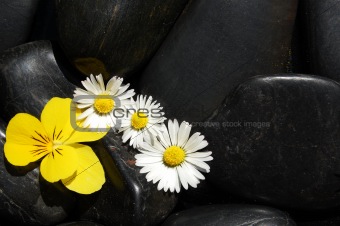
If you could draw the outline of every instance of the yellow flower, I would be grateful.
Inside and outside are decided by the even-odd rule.
[[[107,133],[85,132],[81,132],[74,129],[71,125],[70,119],[71,109],[71,99],[53,98],[46,104],[41,115],[41,123],[37,118],[25,113],[20,113],[14,116],[9,123],[6,132],[6,142],[4,148],[4,152],[7,159],[11,164],[18,166],[25,166],[32,162],[42,159],[40,167],[40,171],[43,178],[52,183],[61,180],[64,185],[69,189],[82,194],[90,194],[100,189],[105,181],[105,177],[103,168],[96,155],[90,147],[82,144],[78,144],[77,142],[93,141],[101,139]]]

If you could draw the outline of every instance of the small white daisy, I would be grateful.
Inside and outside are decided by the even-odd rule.
[[[174,121],[168,120],[168,130],[163,123],[164,128],[165,127],[162,133],[154,141],[153,145],[147,142],[143,142],[138,150],[142,153],[136,155],[136,165],[143,167],[140,172],[143,173],[147,173],[146,177],[147,181],[159,182],[157,186],[158,190],[164,189],[164,191],[170,190],[172,192],[180,192],[181,185],[187,190],[189,185],[195,188],[200,183],[199,179],[203,180],[206,178],[199,172],[210,172],[210,168],[206,161],[212,161],[211,151],[205,152],[196,152],[206,147],[208,143],[200,133],[196,132],[189,138],[191,126],[188,122],[182,122],[180,127],[176,119]]]
[[[136,101],[131,100],[133,103],[129,106],[125,107],[125,111],[126,115],[122,120],[120,132],[124,132],[122,138],[124,143],[130,139],[129,145],[137,148],[143,141],[156,137],[158,133],[161,129],[161,125],[166,118],[162,116],[164,115],[163,109],[157,101],[153,101],[152,96],[147,97],[142,95],[138,95]]]
[[[84,127],[95,128],[103,128],[112,127],[116,126],[117,120],[117,115],[120,115],[115,111],[119,111],[124,106],[130,104],[130,98],[136,94],[133,89],[128,90],[129,84],[122,86],[123,79],[115,76],[110,79],[105,87],[102,75],[100,73],[96,78],[91,74],[89,78],[81,82],[86,90],[78,88],[77,87],[74,93],[74,100],[77,104],[77,107],[83,111],[77,118],[77,120],[84,120],[83,125]]]

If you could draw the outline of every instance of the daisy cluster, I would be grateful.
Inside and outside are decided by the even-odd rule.
[[[14,165],[23,166],[41,159],[40,171],[42,176],[49,182],[55,182],[60,181],[69,189],[82,194],[90,194],[100,189],[105,181],[105,177],[103,168],[90,146],[77,143],[98,140],[105,136],[110,129],[122,134],[122,141],[128,144],[139,151],[135,156],[137,166],[142,167],[140,172],[145,173],[148,182],[158,183],[158,190],[174,192],[180,192],[182,186],[186,189],[191,186],[196,188],[200,181],[206,179],[202,173],[208,173],[211,167],[205,162],[213,160],[210,151],[198,152],[209,144],[199,132],[190,135],[192,126],[184,121],[180,123],[175,119],[166,121],[163,110],[159,103],[150,96],[139,95],[134,99],[135,91],[129,88],[129,84],[123,85],[123,79],[118,77],[112,77],[105,86],[103,78],[101,74],[95,77],[92,75],[82,82],[84,89],[76,88],[73,99],[52,98],[46,105],[42,112],[40,121],[31,115],[23,113],[18,114],[10,121],[6,132],[5,155],[8,161]],[[72,123],[71,115],[71,102],[76,104],[76,123]]]

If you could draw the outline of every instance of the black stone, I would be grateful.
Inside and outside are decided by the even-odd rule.
[[[57,0],[57,26],[59,31],[60,41],[61,45],[71,61],[81,71],[86,75],[102,73],[106,78],[115,74],[122,77],[127,74],[131,74],[141,68],[150,58],[155,52],[184,8],[188,0],[168,0],[158,1],[154,0],[136,1],[116,1],[111,0],[93,1],[71,0]]]
[[[38,2],[38,0],[1,0],[0,3],[0,53],[4,50],[15,46],[21,44],[25,42],[29,36],[34,17]]]
[[[321,219],[315,220],[311,219],[299,222],[300,221],[297,221],[298,225],[301,226],[339,226],[340,224],[340,219],[339,217],[335,217],[333,216],[332,218],[320,220]],[[312,218],[311,214],[309,217]]]
[[[108,134],[102,141],[97,143],[93,148],[96,152],[105,170],[106,178],[106,182],[101,190],[93,195],[80,197],[75,215],[78,219],[94,221],[107,225],[136,225],[140,226],[145,225],[155,225],[159,223],[167,217],[176,205],[177,199],[176,194],[158,191],[156,186],[151,182],[147,182],[145,175],[139,173],[141,168],[136,166],[134,156],[138,152],[132,148],[122,144],[121,137],[118,135]]]
[[[58,41],[58,38],[56,22],[56,10],[55,1],[47,0],[41,0],[43,1],[39,1],[31,33],[30,38],[31,41],[40,40],[47,40]]]
[[[209,116],[220,104],[233,87],[246,78],[260,74],[285,72],[296,11],[297,1],[293,0],[284,1],[278,0],[257,0],[253,1],[223,0],[208,1],[204,0],[194,0],[188,5],[187,10],[183,13],[142,75],[140,86],[142,93],[152,95],[164,105],[168,118],[174,117],[181,120],[200,121]]]
[[[305,0],[300,1],[300,11],[302,23],[301,30],[306,34],[304,37],[307,44],[307,48],[304,48],[306,57],[308,56],[310,70],[312,74],[315,74],[331,78],[337,81],[340,81],[340,65],[338,62],[340,55],[340,39],[338,38],[340,35],[340,19],[339,21],[340,6],[339,1],[335,0],[331,1]]]
[[[204,206],[187,210],[171,215],[161,226],[176,226],[193,225],[200,226],[213,225],[234,226],[238,225],[247,226],[254,226],[252,225],[261,226],[269,225],[274,226],[292,226],[296,225],[294,221],[285,213],[275,209],[267,207],[262,206],[242,205],[213,205],[209,206]]]
[[[56,225],[59,226],[104,226],[102,225],[97,223],[85,221],[77,221],[73,222],[70,222]]]
[[[3,105],[0,109],[0,114],[7,122],[17,113],[23,112],[31,114],[39,118],[44,105],[53,97],[72,98],[75,86],[66,79],[58,64],[54,55],[54,49],[49,41],[39,41],[35,42],[29,43],[4,51],[0,58],[0,101]]]
[[[220,191],[218,187],[214,186],[206,180],[202,180],[197,186],[197,188],[189,187],[188,190],[181,190],[179,197],[177,208],[187,209],[190,208],[203,205],[220,204],[226,204],[237,203],[237,204],[244,203],[248,203],[244,199],[223,191],[224,190]]]
[[[6,158],[4,156],[5,130],[6,125],[2,119],[0,121],[0,225],[6,223],[9,225],[50,225],[60,222],[66,218],[73,209],[76,201],[71,192],[60,184],[56,183],[52,184],[45,181],[39,174],[38,164],[32,163],[24,167],[16,167],[7,162]]]
[[[305,41],[309,39],[308,38],[304,26],[303,17],[304,19],[305,15],[303,15],[304,10],[303,12],[301,5],[303,4],[303,1],[299,1],[295,22],[292,40],[291,47],[290,59],[287,72],[289,73],[306,74],[312,74],[310,71],[310,58],[306,50],[308,50],[309,46],[309,44]]]
[[[325,209],[335,207],[340,205],[340,107],[340,85],[333,80],[315,76],[293,75],[276,75],[255,77],[239,85],[230,95],[209,122],[216,127],[208,127],[205,133],[210,144],[208,148],[212,150],[214,159],[211,163],[211,171],[207,176],[209,180],[221,189],[250,199],[285,207],[308,210]]]

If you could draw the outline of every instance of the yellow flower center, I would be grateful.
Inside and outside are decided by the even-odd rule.
[[[181,164],[185,159],[185,151],[181,148],[177,146],[171,146],[167,148],[163,154],[163,160],[164,164],[170,167],[175,167]]]
[[[107,98],[97,98],[94,103],[94,107],[99,113],[104,114],[108,113],[112,111],[115,105],[115,103],[113,99]]]
[[[148,122],[148,118],[146,114],[138,112],[137,112],[133,114],[131,120],[131,125],[134,129],[138,130],[142,129],[146,126]]]

